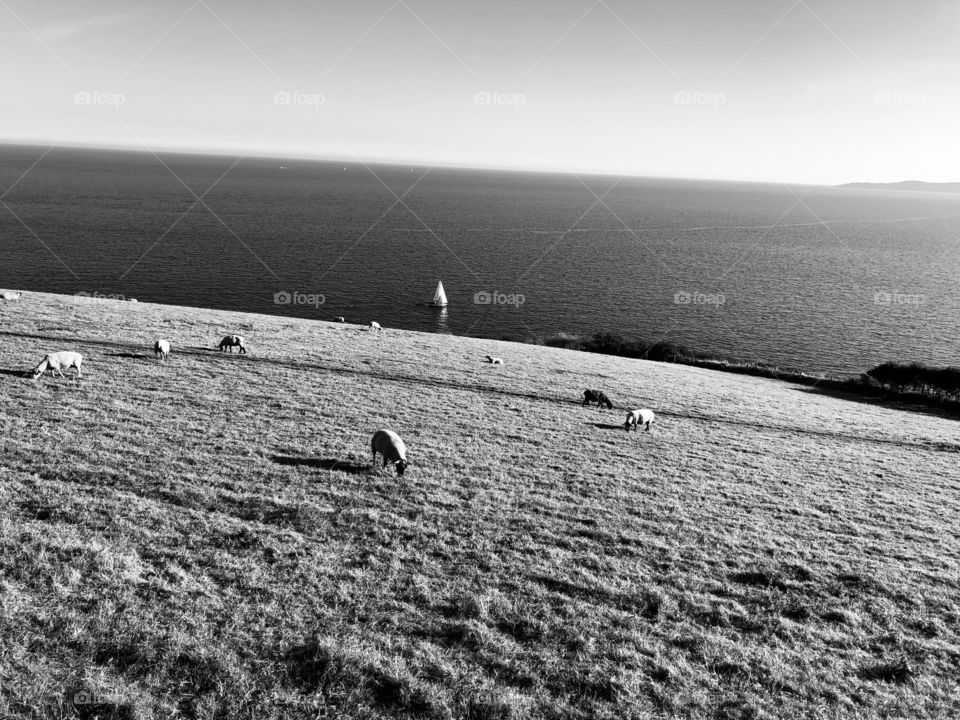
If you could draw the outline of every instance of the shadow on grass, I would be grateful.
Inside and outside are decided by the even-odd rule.
[[[319,458],[291,456],[287,455],[271,455],[270,460],[278,464],[292,466],[304,466],[330,470],[337,470],[352,474],[365,474],[370,471],[370,466],[362,464],[330,458],[323,459]]]
[[[28,377],[31,375],[31,371],[27,370],[11,369],[0,369],[0,375],[4,375],[16,377]]]
[[[900,658],[892,662],[882,663],[861,669],[858,674],[862,679],[902,684],[907,682],[916,674],[916,670],[911,665],[906,658]]]
[[[353,695],[367,695],[379,705],[391,711],[390,717],[398,710],[405,717],[437,718],[449,716],[434,705],[432,697],[419,682],[407,675],[397,674],[371,663],[367,663],[335,647],[327,647],[319,640],[312,640],[305,644],[292,648],[283,654],[289,675],[296,685],[315,693],[319,688],[322,692],[335,688],[339,691],[345,689]],[[472,714],[467,717],[492,718],[509,717],[504,714]]]
[[[908,399],[899,399],[884,397],[880,395],[866,395],[835,388],[814,385],[810,387],[800,388],[801,392],[828,396],[847,401],[878,406],[889,409],[931,415],[947,419],[960,420],[960,416],[957,412],[932,404],[927,404],[921,401],[912,402]]]
[[[154,356],[143,353],[117,352],[115,353],[104,353],[109,356],[132,359],[153,359]]]
[[[625,431],[622,423],[618,424],[601,423],[597,422],[596,423],[592,423],[594,427],[604,430],[617,430],[621,432]]]

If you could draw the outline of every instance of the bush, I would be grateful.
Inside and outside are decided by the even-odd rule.
[[[941,401],[960,401],[960,368],[953,367],[939,368],[928,367],[919,363],[903,364],[888,362],[877,366],[867,372],[866,376],[881,389],[898,394],[912,394]]]

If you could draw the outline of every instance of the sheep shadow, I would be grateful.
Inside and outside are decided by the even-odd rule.
[[[603,430],[617,430],[623,432],[624,427],[622,423],[618,424],[614,424],[594,422],[593,426]]]
[[[365,464],[360,464],[350,461],[345,461],[334,458],[322,458],[303,457],[284,455],[272,455],[269,459],[273,462],[281,465],[294,466],[303,466],[329,470],[337,470],[356,475],[370,473],[370,466]]]
[[[4,375],[16,377],[28,377],[33,373],[29,370],[9,369],[0,369],[0,375]]]
[[[212,347],[206,346],[189,346],[184,348],[185,351],[197,353],[213,353],[225,357],[230,356],[245,357],[249,356],[249,352],[241,352],[234,348],[227,348],[222,350],[217,346]],[[176,352],[177,348],[173,348],[173,351]]]
[[[153,359],[152,355],[142,353],[122,352],[118,352],[114,353],[105,353],[109,356],[131,359]]]

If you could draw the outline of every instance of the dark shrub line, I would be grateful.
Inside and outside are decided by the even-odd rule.
[[[898,394],[919,395],[940,402],[957,403],[960,399],[960,368],[954,367],[935,368],[926,366],[919,363],[903,364],[888,362],[871,369],[865,375],[870,382],[883,389]]]

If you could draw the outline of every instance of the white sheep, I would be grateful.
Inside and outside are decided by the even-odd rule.
[[[155,343],[154,348],[155,356],[159,357],[161,361],[165,361],[170,352],[171,348],[169,341],[162,339],[158,339]]]
[[[492,364],[496,364],[503,365],[503,359],[498,357],[494,357],[487,354],[486,358],[487,362]]]
[[[9,301],[19,301],[23,293],[19,292],[6,291],[1,293],[0,294],[0,300]]]
[[[638,432],[638,425],[646,425],[646,431],[650,431],[650,425],[655,419],[655,413],[650,409],[644,408],[635,410],[628,414],[624,426],[626,431],[629,432],[632,426]]]
[[[339,316],[335,318],[335,322],[339,323],[343,323],[345,322],[345,318],[343,316]]]
[[[239,347],[239,353],[246,354],[245,345],[245,341],[243,337],[238,335],[228,335],[222,339],[219,345],[219,350],[223,351],[228,348],[231,353],[233,352],[232,347]]]
[[[62,370],[75,367],[77,371],[77,377],[82,379],[81,366],[83,359],[82,355],[78,353],[69,351],[62,351],[46,355],[36,368],[32,372],[33,379],[36,380],[45,372],[49,369],[51,374],[58,373],[60,377],[64,377]]]
[[[375,321],[371,321],[369,326],[369,330],[372,331],[376,330],[377,331],[382,331],[383,329],[379,323]]]
[[[394,463],[398,477],[402,476],[407,465],[405,444],[399,436],[391,430],[381,429],[374,433],[371,442],[373,457],[372,463],[375,469],[377,453],[381,454],[384,460],[383,464],[384,468],[389,463]]]

